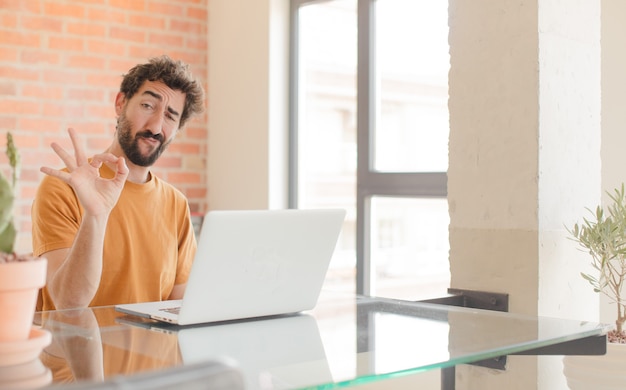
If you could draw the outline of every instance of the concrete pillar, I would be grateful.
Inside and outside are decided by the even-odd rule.
[[[289,4],[287,0],[211,0],[209,4],[208,75],[208,113],[209,129],[207,162],[208,168],[208,209],[250,209],[283,208],[287,206],[288,73]]]
[[[624,37],[626,37],[626,2],[622,0],[602,0],[602,99],[602,152],[602,176],[603,202],[609,200],[605,192],[618,187],[626,181],[626,154],[623,150],[626,146],[626,131],[624,131],[626,122],[626,114],[624,94],[626,90],[626,52],[624,48]],[[600,321],[610,323],[615,322],[616,310],[615,305],[610,303],[606,298],[602,297],[601,302]]]
[[[578,274],[588,270],[586,257],[568,237],[565,228],[582,218],[585,208],[599,204],[601,191],[600,138],[600,2],[591,1],[550,0],[450,0],[450,130],[448,188],[450,219],[451,287],[510,293],[510,311],[532,315],[598,320],[598,298]],[[508,369],[503,374],[473,367],[461,367],[457,372],[457,388],[531,388],[550,389],[567,388],[559,373],[562,369],[560,358],[509,357]]]

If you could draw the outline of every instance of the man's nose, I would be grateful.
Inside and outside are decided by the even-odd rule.
[[[163,132],[163,128],[165,117],[164,113],[158,113],[158,112],[153,115],[152,115],[147,127],[149,131],[153,134],[159,134]]]

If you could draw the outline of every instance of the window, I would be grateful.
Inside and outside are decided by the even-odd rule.
[[[362,294],[414,299],[444,294],[449,285],[448,246],[448,215],[446,193],[447,147],[448,140],[447,77],[449,66],[447,36],[447,3],[422,0],[341,0],[319,1],[292,0],[292,80],[290,205],[299,208],[340,207],[349,211],[329,272],[325,288],[348,289]]]

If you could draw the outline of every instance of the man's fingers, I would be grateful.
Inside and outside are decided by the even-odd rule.
[[[85,155],[81,144],[80,144],[78,135],[73,128],[68,128],[68,131],[74,150],[76,162],[77,165],[81,165],[87,161],[87,159]]]
[[[116,174],[115,178],[113,179],[115,180],[123,185],[127,178],[129,173],[129,169],[126,164],[125,159],[120,157],[117,162],[116,167],[117,167]]]
[[[65,164],[66,166],[70,171],[75,169],[76,165],[76,164],[71,155],[57,143],[53,142],[51,146],[54,151],[61,159]]]
[[[58,178],[67,183],[69,183],[71,176],[68,172],[63,171],[55,169],[48,167],[41,167],[40,170],[44,174]]]
[[[118,162],[120,158],[110,153],[100,153],[102,154],[97,154],[92,157],[92,166],[99,166],[103,163],[107,163],[118,164]]]
[[[123,183],[126,179],[129,173],[129,169],[126,163],[124,158],[116,156],[110,153],[101,153],[103,154],[98,154],[93,157],[91,163],[92,167],[98,168],[104,163],[110,163],[115,164],[115,176],[114,180]]]
[[[69,172],[48,167],[41,167],[40,171],[45,174],[51,176],[56,177],[69,184],[72,179],[72,173],[76,171],[83,171],[88,168],[95,169],[89,174],[99,177],[99,169],[103,163],[114,164],[116,173],[114,181],[123,185],[129,173],[129,169],[124,158],[117,157],[111,153],[105,153],[97,154],[90,159],[92,160],[87,159],[83,150],[79,142],[79,138],[77,133],[73,128],[69,128],[68,131],[75,153],[73,156],[57,143],[53,142],[50,146],[65,164]]]
[[[117,173],[120,174],[127,174],[129,173],[129,169],[127,165],[126,164],[125,160],[123,157],[119,157],[121,158],[118,158],[117,167]]]

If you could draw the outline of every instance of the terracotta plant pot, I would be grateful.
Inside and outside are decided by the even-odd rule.
[[[4,367],[0,366],[0,389],[33,389],[42,387],[48,385],[52,382],[52,375],[51,370],[44,365],[39,358],[34,358],[25,363],[14,365]]]
[[[0,343],[9,342],[23,341],[28,339],[31,331],[39,288],[45,285],[46,280],[47,260],[43,258],[34,258],[28,261],[14,261],[0,264],[0,314]]]

